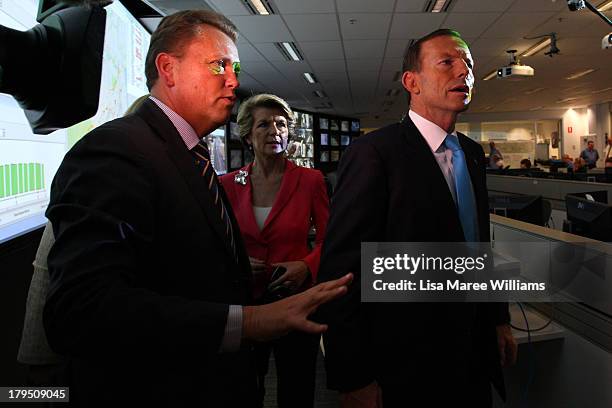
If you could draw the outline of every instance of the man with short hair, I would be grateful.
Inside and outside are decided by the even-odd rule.
[[[594,147],[594,141],[590,140],[587,143],[587,148],[581,152],[580,157],[586,162],[586,166],[590,169],[595,168],[596,164],[599,159],[598,151]]]
[[[410,111],[402,122],[389,125],[357,139],[344,154],[339,166],[337,187],[334,194],[319,274],[321,280],[332,279],[348,271],[360,271],[361,242],[489,242],[489,219],[484,152],[480,144],[455,131],[457,115],[469,107],[474,82],[472,57],[466,44],[454,30],[438,30],[413,43],[404,56],[402,83],[409,94]],[[360,303],[360,273],[346,295],[322,307],[320,318],[330,326],[324,336],[328,386],[341,392],[343,407],[376,407],[382,390],[382,403],[385,408],[417,406],[445,407],[450,406],[491,407],[490,383],[505,397],[501,365],[513,363],[516,357],[516,344],[511,334],[507,303]]]
[[[503,156],[500,150],[496,147],[495,142],[491,140],[489,143],[490,152],[489,155],[489,167],[492,168],[497,168],[499,167],[497,161],[502,160],[503,160]]]
[[[215,175],[203,137],[227,121],[236,100],[235,91],[238,86],[239,61],[235,27],[226,17],[210,11],[183,11],[164,18],[152,36],[146,63],[146,77],[151,96],[135,113],[102,125],[88,134],[68,152],[54,180],[47,216],[52,223],[56,241],[48,257],[51,282],[43,318],[50,346],[68,358],[70,400],[73,406],[146,406],[253,407],[257,385],[250,342],[273,339],[296,329],[320,334],[326,327],[306,319],[321,303],[344,293],[351,276],[321,285],[300,294],[265,306],[248,306],[252,292],[250,263],[231,207]]]

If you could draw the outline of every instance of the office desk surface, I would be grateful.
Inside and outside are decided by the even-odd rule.
[[[565,329],[553,321],[545,329],[538,331],[531,331],[531,342],[537,342],[562,339],[565,337]],[[548,322],[549,318],[532,309],[527,306],[523,305],[528,322],[531,330],[539,328],[543,326]],[[512,325],[521,328],[526,329],[525,319],[519,307],[515,304],[510,304],[510,311]],[[513,328],[512,332],[518,344],[523,344],[528,342],[528,336],[527,332],[520,331]]]

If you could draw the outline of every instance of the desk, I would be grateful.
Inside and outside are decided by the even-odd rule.
[[[547,327],[539,331],[531,332],[531,342],[538,342],[552,340],[563,339],[565,336],[565,329],[554,322],[551,322]],[[528,322],[531,330],[539,328],[545,325],[549,319],[545,316],[525,305],[523,305]],[[514,326],[526,329],[525,319],[519,307],[516,303],[511,303],[510,308],[511,322]],[[513,328],[512,332],[518,344],[523,344],[528,342],[528,336],[527,332],[520,331]]]

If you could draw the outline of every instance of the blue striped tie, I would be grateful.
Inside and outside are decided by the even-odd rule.
[[[220,188],[216,173],[212,165],[208,148],[206,142],[202,140],[190,151],[195,156],[196,164],[201,171],[201,175],[204,179],[213,199],[214,204],[225,227],[225,232],[227,237],[230,242],[231,248],[235,259],[238,260],[236,250],[232,224],[229,216],[227,212],[225,204],[219,192]]]
[[[452,162],[459,216],[464,233],[464,236],[467,242],[478,242],[478,227],[476,207],[473,189],[464,153],[461,148],[457,136],[450,134],[445,139],[445,146],[452,151]]]

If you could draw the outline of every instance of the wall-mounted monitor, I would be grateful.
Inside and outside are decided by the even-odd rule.
[[[123,115],[133,101],[147,92],[144,75],[144,60],[148,48],[150,35],[118,0],[105,8],[106,16],[99,108],[94,116],[66,129],[60,129],[46,135],[38,135],[33,133],[23,111],[12,96],[0,93],[0,186],[0,243],[41,226],[46,222],[44,213],[48,204],[51,182],[66,152],[87,132],[103,123]],[[16,30],[26,31],[36,24],[38,0],[2,0],[0,10],[0,24]]]

